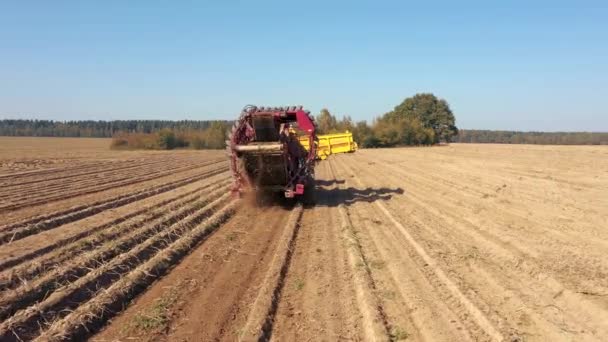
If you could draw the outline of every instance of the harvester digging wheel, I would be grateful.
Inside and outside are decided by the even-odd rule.
[[[230,167],[234,182],[232,189],[233,193],[238,194],[255,191],[260,193],[267,192],[283,193],[286,198],[298,198],[307,203],[314,204],[314,171],[316,152],[316,126],[310,112],[303,110],[302,106],[276,107],[258,107],[249,105],[245,107],[234,124],[227,140],[227,149],[230,160]],[[307,141],[310,148],[306,151],[299,139]]]

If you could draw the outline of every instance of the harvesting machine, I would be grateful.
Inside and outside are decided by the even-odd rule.
[[[314,200],[314,168],[316,153],[316,126],[314,120],[309,111],[303,110],[302,106],[280,107],[259,107],[248,105],[242,111],[240,116],[234,124],[227,140],[227,150],[230,160],[230,166],[234,181],[232,189],[233,193],[240,195],[247,192],[282,192],[285,198],[299,198],[306,204],[312,204]],[[299,140],[304,139],[308,142],[309,149],[305,149]]]

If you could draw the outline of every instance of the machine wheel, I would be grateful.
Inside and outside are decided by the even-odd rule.
[[[315,179],[311,177],[311,178],[307,179],[306,185],[305,186],[304,193],[302,196],[302,203],[306,206],[314,206],[316,203],[316,188]]]

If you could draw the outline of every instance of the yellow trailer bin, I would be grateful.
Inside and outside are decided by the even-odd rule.
[[[324,160],[331,154],[340,153],[348,153],[356,151],[358,147],[356,143],[353,139],[352,133],[348,131],[344,133],[336,133],[332,134],[318,135],[317,158]],[[301,137],[300,141],[304,148],[308,150],[309,149],[307,137]]]

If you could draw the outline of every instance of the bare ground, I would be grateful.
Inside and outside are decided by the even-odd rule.
[[[332,156],[317,166],[317,206],[304,208],[287,203],[264,206],[236,203],[222,195],[228,178],[219,152],[131,153],[118,157],[99,152],[107,159],[95,167],[106,171],[109,189],[84,193],[101,185],[89,179],[94,158],[73,160],[47,174],[19,172],[0,179],[9,186],[1,190],[22,195],[33,184],[65,186],[72,199],[54,199],[39,188],[39,194],[7,202],[21,207],[4,211],[10,213],[0,233],[20,232],[17,239],[0,245],[0,278],[1,338],[52,340],[89,338],[95,341],[153,340],[168,341],[296,340],[300,341],[389,340],[599,341],[608,339],[608,165],[608,148],[512,145],[455,145],[444,147],[358,151],[354,154]],[[144,181],[121,185],[126,179],[139,180],[158,166],[175,172]],[[79,203],[96,203],[99,209],[74,216],[72,210]],[[64,211],[61,222],[51,216],[42,225],[34,218]],[[49,203],[30,207],[36,197],[51,197]],[[173,181],[176,187],[154,190]],[[150,190],[132,198],[119,196]]]

